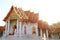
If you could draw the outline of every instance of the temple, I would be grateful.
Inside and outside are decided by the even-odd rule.
[[[47,24],[49,23],[41,22],[43,21],[39,20],[39,14],[37,13],[31,12],[30,10],[26,11],[23,11],[22,8],[18,8],[13,6],[10,8],[10,10],[7,15],[4,19],[3,21],[5,21],[5,23],[6,23],[4,32],[3,36],[13,35],[17,36],[28,35],[32,35],[44,37],[42,36],[45,34],[47,38],[48,36],[48,31],[49,29]]]

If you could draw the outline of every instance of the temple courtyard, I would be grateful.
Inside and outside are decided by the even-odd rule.
[[[26,35],[22,35],[21,37],[17,36],[13,36],[12,35],[8,36],[4,37],[4,36],[0,38],[0,40],[60,40],[60,39],[52,38],[43,38],[41,39],[40,35],[38,38],[38,36]]]

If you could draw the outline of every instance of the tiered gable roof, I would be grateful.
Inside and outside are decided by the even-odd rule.
[[[20,19],[23,19],[23,22],[29,22],[36,23],[38,20],[38,14],[36,14],[33,12],[27,11],[23,11],[22,8],[19,8],[12,6],[6,17],[4,19],[5,22],[9,17],[12,11],[14,10],[16,13],[16,15],[18,15]]]

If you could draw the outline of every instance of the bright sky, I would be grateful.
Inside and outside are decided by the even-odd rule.
[[[46,21],[50,24],[56,23],[56,22],[60,21],[60,0],[0,0],[0,24],[1,26],[5,24],[6,23],[2,21],[7,14],[9,10],[12,5],[20,7],[24,10],[29,10],[33,11],[37,13],[39,13],[39,19],[45,21]]]

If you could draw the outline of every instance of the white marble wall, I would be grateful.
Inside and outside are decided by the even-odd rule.
[[[27,34],[30,34],[31,36],[32,32],[32,25],[29,23],[28,23],[26,28]]]
[[[36,27],[36,36],[38,36],[38,24],[34,23],[36,24],[32,23],[27,23],[22,25],[22,31],[21,29],[23,35],[24,33],[24,26],[26,26],[26,35],[30,35],[28,34],[32,35],[32,28],[35,27]]]
[[[35,27],[36,29],[36,36],[38,36],[38,27],[37,23],[30,23],[32,24],[28,23],[26,28],[27,34],[31,34],[32,36],[32,28]]]

